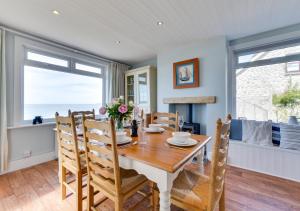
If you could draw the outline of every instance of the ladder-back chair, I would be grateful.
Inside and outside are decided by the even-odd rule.
[[[224,124],[219,118],[216,123],[215,142],[213,145],[212,154],[211,172],[209,177],[200,173],[201,172],[184,169],[179,175],[173,183],[173,187],[171,191],[171,202],[175,205],[183,209],[188,210],[194,211],[198,210],[205,211],[214,211],[219,203],[219,211],[225,211],[225,178],[227,159],[229,143],[229,134],[231,121],[231,117],[232,116],[228,115],[227,120]],[[154,204],[157,205],[158,203],[158,196],[156,187],[154,187]]]
[[[61,116],[57,113],[55,114],[56,120],[57,136],[59,148],[59,160],[60,174],[61,198],[63,201],[66,197],[66,189],[70,190],[74,194],[76,195],[76,205],[77,211],[82,211],[82,201],[84,198],[82,192],[83,183],[82,180],[83,177],[86,173],[86,167],[83,160],[83,157],[80,155],[78,147],[77,134],[76,132],[74,116],[66,117]],[[71,181],[72,182],[67,182],[67,171],[75,175],[75,180]]]
[[[167,130],[174,131],[178,131],[178,112],[174,113],[158,112],[154,112],[156,113],[151,113],[151,124],[162,124],[162,127]]]
[[[93,193],[95,191],[99,191],[106,197],[110,199],[114,202],[116,211],[120,211],[123,210],[123,205],[124,201],[137,192],[142,194],[144,196],[143,201],[149,197],[152,193],[146,194],[138,191],[148,185],[148,179],[142,175],[137,174],[134,170],[126,170],[119,167],[119,162],[117,150],[116,136],[114,124],[113,120],[102,122],[86,119],[84,118],[84,142],[86,150],[86,157],[88,168],[87,167],[88,177],[88,210],[95,210],[99,203],[95,204]]]

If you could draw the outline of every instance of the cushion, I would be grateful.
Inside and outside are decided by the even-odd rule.
[[[243,127],[242,131],[242,140],[248,143],[261,145],[268,146],[273,146],[272,139],[272,121],[264,121],[246,120],[242,120]]]
[[[290,149],[300,150],[300,125],[292,125],[281,123],[280,126],[280,132],[281,136],[280,145],[281,148]]]
[[[236,119],[232,119],[231,121],[230,138],[232,140],[236,140],[241,141],[242,139],[242,120]]]
[[[274,145],[280,145],[280,137],[281,139],[280,132],[280,124],[278,123],[272,123],[272,141]]]

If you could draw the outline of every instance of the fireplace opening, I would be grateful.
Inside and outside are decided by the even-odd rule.
[[[179,113],[179,115],[183,116],[184,120],[185,120],[184,123],[182,130],[182,131],[189,132],[192,134],[196,134],[200,135],[201,132],[200,127],[201,126],[200,123],[194,122],[193,121],[193,114],[194,104],[169,104],[169,112],[174,113],[178,111]],[[207,149],[205,145],[204,150],[204,162],[207,162]],[[195,156],[194,160],[196,161],[197,158]]]
[[[179,116],[183,116],[184,120],[183,131],[185,131],[189,132],[193,134],[200,134],[200,123],[194,122],[193,121],[193,114],[194,104],[169,104],[169,112],[172,113],[179,112]]]

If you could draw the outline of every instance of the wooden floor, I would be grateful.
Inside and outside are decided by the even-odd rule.
[[[300,183],[298,183],[269,176],[240,169],[229,166],[227,173],[226,184],[226,206],[228,211],[296,211],[300,211]],[[60,200],[58,177],[57,176],[57,161],[50,161],[36,166],[0,176],[0,211],[20,210],[33,211],[46,210],[57,211],[55,210],[69,211],[74,210],[74,198],[71,197],[64,201]],[[104,211],[113,210],[113,204],[108,200],[99,208]],[[125,207],[133,206],[140,196],[134,196],[127,201]],[[147,209],[149,202],[146,202],[136,210],[142,211]],[[172,205],[172,211],[176,211],[181,210]],[[206,174],[210,169],[206,167]],[[196,168],[194,165],[189,168]]]

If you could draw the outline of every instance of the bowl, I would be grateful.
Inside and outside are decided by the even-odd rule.
[[[160,124],[149,124],[149,127],[151,131],[160,131],[160,129],[162,125]]]
[[[125,140],[126,136],[126,132],[121,131],[117,131],[116,134],[116,136],[117,142],[121,142]]]
[[[187,139],[190,138],[191,134],[187,132],[173,132],[172,135],[173,135],[173,139],[175,142],[179,142],[182,143],[186,142]]]

